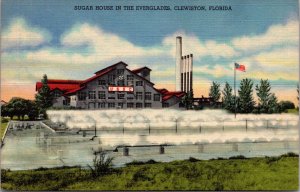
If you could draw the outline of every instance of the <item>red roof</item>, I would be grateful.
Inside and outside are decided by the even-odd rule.
[[[81,84],[85,84],[103,75],[115,69],[114,67],[108,67],[110,68],[106,68],[106,70],[102,70],[96,73],[96,75],[94,75],[94,76],[83,81]]]
[[[75,89],[69,91],[64,94],[66,95],[70,95],[77,92],[78,91],[82,90],[82,89],[86,88],[86,86],[82,86],[82,87]]]
[[[165,101],[173,97],[174,96],[178,98],[180,98],[184,96],[185,94],[185,93],[181,91],[177,91],[171,92],[166,89],[162,88],[164,89],[157,89],[162,95],[162,100]]]
[[[51,91],[55,89],[58,89],[64,92],[66,92],[80,87],[80,83],[82,83],[82,81],[78,80],[65,80],[53,79],[49,79],[48,81],[48,85]],[[36,85],[36,91],[38,91],[42,86],[42,82],[37,82]]]

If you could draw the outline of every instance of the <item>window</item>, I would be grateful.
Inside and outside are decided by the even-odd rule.
[[[133,75],[127,75],[127,86],[133,86],[134,84],[134,80],[133,82],[134,78]]]
[[[123,75],[124,73],[124,69],[117,69],[117,75]]]
[[[98,99],[106,99],[105,91],[99,91],[98,94]]]
[[[143,81],[136,81],[136,86],[143,86]]]
[[[142,103],[136,103],[136,108],[142,108]]]
[[[89,99],[96,99],[96,91],[89,91],[88,96]]]
[[[136,100],[142,100],[142,92],[136,92]]]
[[[127,80],[129,81],[133,81],[134,80],[134,76],[132,75],[127,75]]]
[[[68,105],[68,101],[67,100],[63,100],[63,105]]]
[[[115,75],[108,75],[108,82],[110,85],[114,85],[115,83]]]
[[[169,103],[163,103],[162,106],[164,108],[168,108],[169,107]]]
[[[121,109],[123,108],[123,103],[118,103],[118,108]]]
[[[106,81],[104,80],[98,80],[98,85],[106,85]]]
[[[118,86],[124,86],[125,85],[125,81],[123,80],[118,80],[117,83]]]
[[[127,97],[127,100],[133,100],[135,98],[131,97]]]
[[[78,95],[78,100],[86,100],[86,92],[79,92]]]
[[[160,101],[160,94],[154,94],[154,101]]]
[[[133,108],[134,107],[134,103],[127,103],[127,108]]]
[[[115,103],[108,103],[108,108],[115,108]]]
[[[54,91],[54,98],[57,98],[61,96],[60,92],[58,91]]]
[[[152,107],[151,103],[145,103],[145,108],[152,108]]]
[[[151,100],[151,92],[145,92],[145,100]]]
[[[118,95],[118,99],[124,99],[125,95],[126,94],[120,93]]]
[[[103,101],[102,103],[98,103],[98,108],[105,108],[105,103]]]

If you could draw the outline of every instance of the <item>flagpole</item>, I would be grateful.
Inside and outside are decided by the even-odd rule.
[[[236,117],[236,71],[235,62],[234,64],[234,92],[235,96],[234,98],[234,102],[235,110],[234,108],[235,112],[235,119]]]

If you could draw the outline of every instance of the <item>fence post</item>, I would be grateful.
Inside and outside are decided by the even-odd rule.
[[[165,152],[164,146],[160,145],[159,153],[162,154],[166,153]]]
[[[150,122],[148,125],[149,136],[151,131],[150,124]]]
[[[267,120],[267,130],[269,127],[269,120]]]
[[[123,128],[122,132],[123,130],[123,136],[125,132],[124,122],[123,124]]]
[[[177,128],[178,130],[177,125],[177,119],[175,120],[176,126],[175,127],[176,129],[175,130],[177,134]]]
[[[123,155],[125,156],[129,156],[129,148],[128,147],[124,147],[123,150]]]
[[[202,129],[201,125],[200,123],[199,131],[201,134]]]
[[[248,120],[246,118],[245,122],[246,120],[246,133],[247,131],[247,127],[248,129],[247,122]]]

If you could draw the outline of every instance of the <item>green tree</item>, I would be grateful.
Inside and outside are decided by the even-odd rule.
[[[238,104],[239,112],[242,113],[250,113],[252,112],[254,108],[255,102],[253,98],[253,81],[250,79],[246,78],[241,81],[239,91],[238,89],[239,97],[239,106]]]
[[[276,113],[280,112],[280,107],[279,107],[277,98],[273,92],[270,96],[268,103],[268,113]]]
[[[227,81],[225,84],[225,86],[222,92],[223,94],[223,107],[227,110],[233,112],[234,112],[234,98],[232,94],[232,88]]]
[[[192,90],[188,92],[187,92],[185,96],[183,97],[182,102],[186,109],[192,109],[193,105],[193,90]]]
[[[43,77],[42,81],[41,79],[42,85],[43,86],[39,89],[37,94],[35,95],[36,103],[39,108],[40,113],[44,113],[42,114],[46,115],[45,113],[46,109],[52,106],[53,102],[53,96],[50,89],[48,85],[47,75],[45,74]]]
[[[293,102],[289,101],[281,101],[278,103],[281,110],[282,111],[287,112],[287,109],[295,109],[295,106]]]
[[[36,101],[32,101],[28,100],[28,114],[27,114],[29,119],[31,120],[35,120],[39,115],[39,109],[36,103],[34,102]]]
[[[9,102],[9,105],[12,117],[15,116],[19,117],[17,118],[20,119],[24,119],[24,117],[28,112],[28,100],[21,98],[17,97],[12,98]]]
[[[256,85],[256,93],[258,97],[258,111],[262,113],[267,113],[269,110],[269,104],[268,104],[272,94],[270,92],[271,88],[270,84],[268,80],[265,80],[261,79],[260,81],[260,85]]]
[[[220,84],[217,84],[219,83],[213,81],[213,83],[211,87],[210,86],[209,97],[211,97],[214,103],[214,108],[217,101],[218,102],[220,98],[221,94],[220,88]]]

